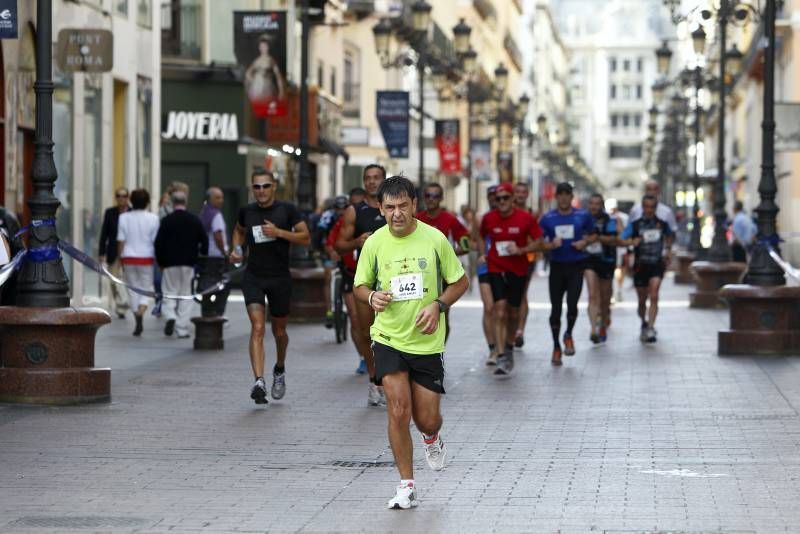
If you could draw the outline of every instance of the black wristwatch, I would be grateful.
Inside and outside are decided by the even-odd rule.
[[[448,310],[450,306],[438,298],[433,301],[437,303],[439,307],[440,313],[442,313]]]

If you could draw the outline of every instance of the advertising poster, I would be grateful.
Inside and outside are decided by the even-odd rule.
[[[471,164],[471,174],[474,179],[480,181],[488,181],[492,179],[491,158],[491,141],[488,139],[473,139],[471,142],[470,152]]]
[[[409,93],[405,91],[377,91],[376,115],[390,158],[407,158],[409,154]]]
[[[459,132],[460,122],[456,119],[448,119],[446,120],[436,120],[435,125],[435,141],[440,157],[440,172],[444,174],[457,174],[461,172],[462,168],[461,163],[460,140]]]
[[[244,86],[247,99],[255,116],[261,118],[287,115],[286,49],[287,35],[286,11],[250,12],[234,11],[234,51],[237,62],[244,70]]]

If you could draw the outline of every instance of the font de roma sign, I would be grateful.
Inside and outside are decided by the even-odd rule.
[[[113,66],[113,35],[109,30],[93,29],[62,29],[58,35],[57,49],[56,53],[59,66],[64,72],[109,72]]]

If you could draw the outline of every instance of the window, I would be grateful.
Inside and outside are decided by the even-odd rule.
[[[610,97],[612,100],[616,99],[616,95],[617,93],[615,84],[612,84],[610,87]]]
[[[166,56],[197,60],[201,59],[202,33],[202,0],[161,0],[162,53]]]
[[[629,59],[625,59],[623,62],[623,71],[627,72],[630,71],[630,61]]]
[[[642,155],[642,148],[641,144],[633,145],[627,145],[611,144],[609,148],[609,157],[612,159],[640,159]]]
[[[630,99],[631,97],[631,86],[626,84],[627,85],[623,85],[622,90],[622,98],[626,100]]]
[[[609,61],[610,72],[616,72],[617,68],[617,62],[616,58],[611,57]]]
[[[613,129],[617,128],[618,124],[618,115],[616,114],[612,114],[610,117],[611,128]]]
[[[128,0],[115,0],[115,10],[116,14],[126,17],[128,16]]]
[[[337,90],[336,83],[337,85],[336,68],[332,65],[330,72],[330,92],[332,96],[336,96],[337,94]]]
[[[642,121],[642,115],[639,113],[638,113],[634,115],[634,126],[638,128],[641,127]]]
[[[137,24],[142,27],[147,28],[152,28],[152,0],[136,0],[136,10]]]
[[[626,128],[629,126],[630,118],[628,114],[624,114],[620,117],[622,117],[622,125],[625,129]]]
[[[344,60],[343,112],[346,117],[360,117],[360,96],[356,57],[357,52],[350,50],[346,50]]]
[[[639,100],[641,100],[643,95],[643,89],[641,84],[638,84],[636,87],[636,98]]]
[[[636,69],[639,73],[643,72],[643,59],[641,58],[637,58],[636,65]]]
[[[317,85],[319,89],[323,88],[324,84],[324,65],[322,61],[318,61],[317,66]]]

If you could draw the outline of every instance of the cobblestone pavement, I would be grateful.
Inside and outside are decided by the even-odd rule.
[[[386,437],[384,410],[366,407],[366,380],[353,374],[357,361],[350,345],[335,345],[332,332],[318,325],[291,326],[287,397],[263,407],[250,402],[246,319],[241,301],[229,304],[231,326],[225,330],[227,351],[218,353],[193,353],[190,340],[165,340],[155,319],[147,318],[143,339],[130,337],[131,323],[117,320],[100,331],[97,363],[113,367],[113,403],[76,407],[23,407],[0,405],[0,532],[536,532],[800,532],[800,457],[797,450],[800,439],[800,366],[796,359],[719,358],[715,353],[717,331],[727,325],[727,312],[688,310],[688,287],[665,282],[657,345],[641,346],[632,289],[614,309],[609,342],[591,348],[583,308],[576,330],[577,355],[558,368],[550,367],[546,281],[536,278],[530,291],[534,300],[524,350],[518,352],[514,378],[496,381],[485,369],[477,290],[453,310],[453,333],[446,356],[448,393],[443,402],[445,440],[451,457],[447,468],[438,474],[428,470],[419,446],[414,455],[421,507],[409,512],[384,509],[397,481]]]

